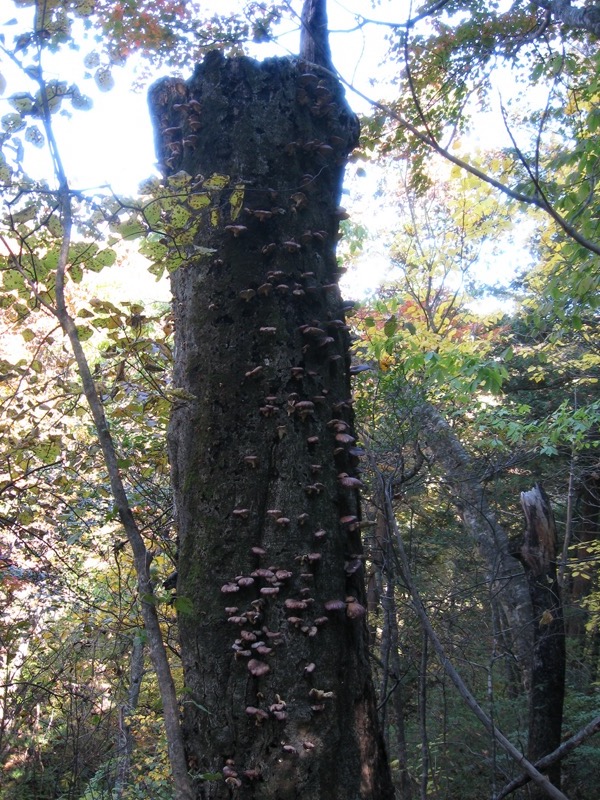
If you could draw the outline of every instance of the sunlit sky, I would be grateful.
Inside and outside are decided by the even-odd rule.
[[[46,76],[78,83],[82,92],[93,98],[93,109],[68,117],[56,115],[55,132],[64,164],[72,186],[84,190],[107,185],[119,194],[134,194],[140,182],[156,170],[153,137],[146,101],[146,87],[134,89],[135,64],[113,70],[114,88],[104,93],[99,91],[92,80],[84,78],[83,57],[93,49],[93,41],[82,43],[81,50],[46,58]],[[397,77],[389,66],[382,62],[385,52],[385,26],[372,25],[356,30],[356,12],[381,20],[399,21],[410,13],[411,3],[385,0],[374,11],[366,0],[328,0],[330,39],[334,63],[344,79],[367,96],[377,99],[386,95],[386,85]],[[398,213],[390,203],[374,199],[382,176],[375,168],[369,168],[364,176],[347,184],[343,204],[351,210],[353,221],[366,225],[378,241],[345,279],[346,290],[358,297],[375,290],[384,278],[389,267],[385,232],[393,229]],[[251,55],[261,58],[294,54],[298,50],[299,32],[297,23],[287,21],[278,26],[276,42],[252,46]],[[27,169],[41,177],[49,172],[49,164],[45,152],[37,152],[28,158]],[[225,13],[240,7],[239,0],[221,0],[205,4],[207,9]],[[4,64],[2,68],[9,83],[6,94],[27,89]],[[348,98],[355,111],[366,111],[369,105],[348,88]],[[23,17],[30,9],[9,10],[5,0],[3,6],[11,16]],[[8,112],[6,101],[0,98],[0,115]],[[302,2],[291,3],[298,13]],[[1,26],[10,16],[0,20]],[[190,63],[189,74],[194,70]]]

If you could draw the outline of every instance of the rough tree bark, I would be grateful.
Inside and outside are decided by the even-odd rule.
[[[394,796],[377,718],[368,662],[357,487],[350,381],[349,339],[339,287],[335,248],[342,211],[338,206],[345,159],[357,142],[358,125],[331,73],[297,59],[272,59],[263,63],[211,53],[186,84],[168,79],[154,86],[151,97],[160,153],[171,153],[167,172],[185,171],[194,176],[227,175],[219,220],[211,213],[198,244],[215,250],[214,255],[191,261],[172,276],[176,325],[175,385],[196,397],[173,410],[169,442],[180,549],[177,593],[193,601],[194,612],[179,616],[186,689],[184,733],[199,798],[252,798],[256,800],[385,800]],[[235,220],[230,218],[232,191],[244,186],[244,208]],[[175,135],[187,140],[184,148],[168,148]]]
[[[526,520],[526,527],[521,553],[532,601],[534,625],[532,684],[530,700],[528,754],[529,761],[537,762],[560,745],[565,686],[565,635],[562,604],[557,576],[557,533],[550,502],[543,488],[538,484],[531,491],[521,493],[521,502]],[[553,784],[560,788],[560,762],[555,762],[548,771],[548,775]],[[544,792],[535,786],[532,797],[544,797]]]
[[[534,5],[546,11],[550,16],[553,21],[557,22],[560,26],[584,30],[596,37],[600,37],[600,5],[595,3],[587,3],[585,7],[576,7],[571,5],[571,0],[533,0]]]

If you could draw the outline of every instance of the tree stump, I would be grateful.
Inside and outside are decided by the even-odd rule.
[[[189,600],[194,610],[178,617],[185,678],[184,725],[189,761],[201,798],[253,798],[257,800],[384,800],[394,795],[378,727],[368,661],[358,496],[358,456],[353,429],[348,326],[337,282],[339,272],[335,254],[339,222],[346,215],[338,206],[345,160],[357,142],[358,122],[346,103],[340,86],[329,72],[296,59],[271,59],[262,63],[210,53],[187,83],[166,79],[150,90],[158,152],[167,175],[185,169],[200,187],[221,185],[218,207],[211,206],[195,244],[205,249],[172,275],[176,332],[174,382],[190,398],[174,408],[168,436],[179,541],[178,595]]]

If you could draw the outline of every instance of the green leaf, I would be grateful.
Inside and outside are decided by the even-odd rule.
[[[395,316],[391,316],[385,323],[383,329],[384,333],[387,337],[391,337],[396,331],[398,327],[398,321]]]
[[[94,258],[89,260],[86,265],[91,271],[98,272],[102,270],[103,268],[111,266],[115,263],[117,256],[116,252],[113,249],[107,248],[97,253]]]
[[[9,104],[20,114],[31,112],[35,104],[34,98],[28,93],[15,93],[8,98]]]
[[[110,67],[104,67],[104,66],[97,69],[94,75],[94,80],[99,90],[103,92],[108,92],[114,87],[115,83]]]
[[[173,607],[181,614],[189,615],[194,613],[194,603],[188,598],[179,596],[174,599],[173,603]]]
[[[22,291],[26,285],[23,276],[15,270],[7,270],[2,273],[2,284],[4,289],[8,291]]]
[[[117,225],[117,230],[124,240],[132,240],[140,237],[145,233],[145,229],[136,221],[127,221]]]
[[[89,340],[94,334],[94,330],[89,326],[85,325],[86,326],[77,326],[78,338],[82,342]]]
[[[9,133],[13,133],[25,127],[26,123],[22,116],[17,113],[10,113],[3,116],[0,121],[4,129]]]

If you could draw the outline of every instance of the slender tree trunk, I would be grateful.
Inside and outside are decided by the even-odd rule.
[[[369,588],[372,583],[377,585],[377,591],[369,592],[369,612],[374,605],[380,604],[383,612],[381,643],[381,659],[383,666],[383,673],[380,689],[381,722],[386,734],[388,751],[392,752],[398,762],[397,775],[398,800],[412,800],[413,793],[411,779],[408,767],[408,750],[406,738],[405,713],[403,698],[405,690],[402,684],[402,668],[399,647],[398,612],[396,601],[396,593],[399,582],[395,562],[394,550],[384,512],[384,498],[379,497],[377,501],[376,524],[374,531],[374,545],[369,557],[374,572],[370,574]],[[387,706],[390,701],[394,714],[393,727],[387,722]],[[389,739],[389,730],[391,726],[395,733],[395,747],[393,751]]]
[[[118,756],[116,776],[112,800],[119,800],[122,796],[129,779],[134,742],[129,718],[137,708],[144,670],[144,645],[142,639],[138,637],[133,639],[130,661],[130,671],[129,688],[126,702],[119,708],[119,727],[117,743]]]
[[[421,739],[421,769],[420,792],[420,800],[427,800],[428,795],[430,755],[427,725],[427,680],[428,658],[428,641],[427,632],[423,629],[422,636],[422,646],[421,661],[419,677],[419,724]]]
[[[167,80],[154,87],[151,102],[158,125],[158,147],[171,173],[183,168],[199,185],[216,173],[224,176],[219,210],[208,215],[199,244],[215,254],[191,260],[172,277],[177,338],[174,383],[189,399],[173,410],[169,441],[180,548],[178,594],[193,602],[194,611],[180,616],[180,635],[186,685],[184,730],[197,798],[252,798],[256,800],[385,800],[394,794],[376,716],[375,695],[369,672],[360,535],[347,331],[334,251],[342,212],[338,207],[345,157],[357,142],[358,126],[335,79],[326,71],[293,59],[272,59],[260,64],[244,57],[227,60],[212,52],[187,84]],[[173,135],[183,137],[185,145],[169,148]]]
[[[530,491],[521,493],[521,501],[526,520],[526,529],[521,553],[530,591],[534,615],[534,639],[532,681],[530,701],[528,755],[530,761],[537,762],[560,745],[565,685],[565,639],[563,613],[557,574],[557,532],[549,500],[540,484]],[[553,784],[560,788],[560,762],[556,762],[548,771],[548,775]],[[532,796],[542,798],[546,794],[537,786]]]
[[[582,566],[591,559],[591,547],[600,537],[600,471],[596,469],[586,470],[581,476],[577,490],[577,519],[574,525],[574,539],[577,543],[577,561]],[[585,600],[591,592],[597,590],[598,582],[597,572],[591,566],[588,570],[573,577],[570,582],[570,610],[567,622],[567,631],[569,636],[576,637],[580,640],[579,652],[583,655],[586,650],[587,640],[590,636],[585,627],[590,614],[585,609]],[[566,552],[564,556],[566,562]]]

